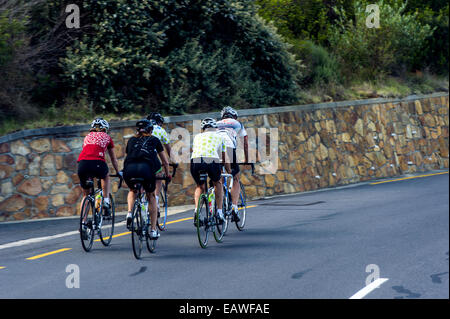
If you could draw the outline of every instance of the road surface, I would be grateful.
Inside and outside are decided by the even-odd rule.
[[[240,233],[232,224],[222,243],[217,244],[211,236],[207,249],[199,248],[190,210],[170,217],[171,223],[158,241],[157,251],[154,255],[144,251],[142,260],[136,260],[133,256],[130,237],[123,223],[114,232],[120,236],[114,238],[110,247],[105,247],[99,242],[95,242],[91,253],[83,252],[77,231],[78,219],[53,220],[0,224],[0,298],[159,298],[181,299],[202,298],[301,299],[318,298],[323,299],[372,298],[402,299],[423,298],[449,298],[449,178],[448,171],[405,179],[385,180],[381,183],[366,183],[340,188],[278,197],[249,203],[246,229]],[[78,273],[78,280],[72,279]]]

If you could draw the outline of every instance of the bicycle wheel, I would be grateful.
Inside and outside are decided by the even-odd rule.
[[[162,187],[160,193],[159,198],[157,226],[160,231],[165,231],[166,229],[166,225],[168,206],[166,192],[165,193],[164,187]]]
[[[93,204],[87,196],[83,201],[80,216],[80,225],[79,229],[81,242],[83,249],[88,253],[92,248],[95,231],[93,226],[94,216],[94,209]]]
[[[141,206],[137,199],[134,205],[133,210],[131,229],[132,241],[133,252],[136,259],[140,259],[142,251],[143,242],[146,238],[143,238],[143,221],[141,215]]]
[[[103,215],[102,220],[102,224],[100,229],[99,234],[101,241],[104,246],[109,246],[111,242],[114,231],[115,215],[115,206],[113,198],[111,194],[109,196],[111,204],[110,214],[109,215],[105,215],[106,211],[104,208],[102,211]]]
[[[147,248],[150,253],[154,253],[155,252],[157,239],[154,239],[150,238],[150,230],[149,232],[148,227],[147,225],[146,240]]]
[[[239,231],[242,231],[245,225],[246,219],[246,210],[247,206],[246,199],[246,195],[244,186],[240,181],[240,196],[238,201],[239,217],[240,221],[236,221],[236,226]]]
[[[208,243],[209,232],[209,228],[208,224],[209,220],[209,216],[208,200],[206,195],[202,194],[199,200],[195,218],[195,221],[197,232],[199,243],[202,248],[206,248]]]
[[[224,220],[221,220],[217,212],[217,207],[215,207],[214,210],[215,210],[214,217],[213,234],[216,241],[216,242],[221,243],[223,239],[224,233],[224,228],[227,228],[227,219],[225,216]]]
[[[228,230],[228,226],[231,219],[231,212],[232,204],[231,193],[226,191],[226,190],[224,186],[223,207],[224,215],[226,219],[226,222],[223,227],[223,232],[224,236],[227,230]],[[224,195],[227,194],[226,196]]]

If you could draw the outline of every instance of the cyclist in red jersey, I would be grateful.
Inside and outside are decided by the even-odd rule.
[[[110,193],[110,180],[108,172],[108,167],[105,160],[105,154],[107,150],[113,166],[117,173],[121,175],[122,174],[119,170],[118,163],[113,149],[114,147],[114,143],[112,139],[107,133],[109,129],[109,123],[105,120],[101,118],[96,118],[91,125],[90,133],[85,137],[82,150],[78,158],[78,174],[81,186],[84,194],[83,199],[89,194],[89,189],[86,183],[89,178],[96,178],[101,179],[104,198],[104,208],[106,209],[106,213],[109,214],[111,208],[109,195]]]

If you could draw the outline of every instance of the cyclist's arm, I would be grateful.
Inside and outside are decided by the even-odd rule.
[[[116,171],[117,174],[119,174],[119,167],[117,159],[115,155],[114,149],[109,147],[108,152],[109,155],[113,166]]]
[[[244,136],[244,149],[245,163],[248,163],[249,162],[248,153],[248,136],[246,136],[248,135]]]
[[[169,168],[169,164],[168,159],[164,151],[160,151],[162,152],[158,152],[158,154],[161,160],[164,170],[166,177],[169,177],[170,175]]]
[[[169,161],[171,157],[170,158],[171,152],[171,148],[170,144],[164,144],[164,147],[168,155],[168,157]]]
[[[231,175],[231,167],[230,163],[226,160],[226,153],[224,152],[222,152],[222,162],[224,163],[225,169],[229,175],[230,173]]]

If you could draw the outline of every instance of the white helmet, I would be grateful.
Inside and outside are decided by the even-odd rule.
[[[91,127],[91,128],[95,128],[106,129],[106,131],[109,131],[110,126],[108,122],[102,118],[97,118],[92,122]]]
[[[201,125],[201,129],[204,130],[207,128],[217,128],[217,123],[215,119],[211,118],[206,118],[202,120]]]
[[[222,109],[221,114],[222,119],[226,118],[227,117],[231,117],[235,119],[238,117],[238,112],[231,107],[229,106],[227,106]]]

